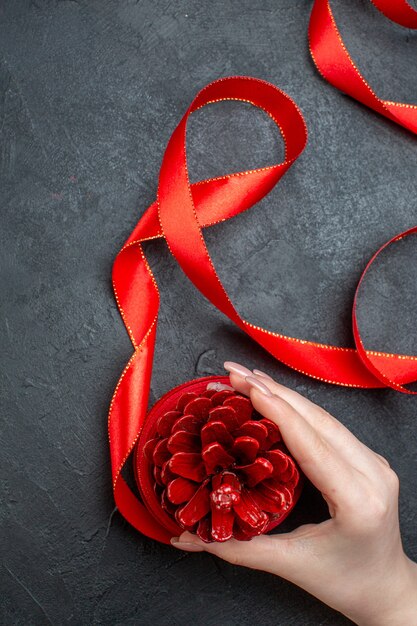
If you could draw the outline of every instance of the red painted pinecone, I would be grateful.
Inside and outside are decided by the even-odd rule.
[[[146,443],[144,451],[153,468],[156,494],[160,500],[162,508],[184,529],[194,532],[205,541],[224,541],[232,537],[245,541],[264,532],[272,522],[279,519],[293,504],[294,490],[299,480],[299,472],[282,441],[278,427],[255,412],[249,399],[233,391],[209,389],[200,394],[184,393],[180,398],[175,409],[167,412],[158,419],[156,437]]]

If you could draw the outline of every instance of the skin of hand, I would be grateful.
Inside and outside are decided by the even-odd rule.
[[[294,583],[361,626],[417,626],[417,565],[407,557],[403,550],[399,526],[398,509],[399,479],[385,459],[362,443],[342,424],[323,409],[296,392],[276,382],[267,375],[257,370],[251,371],[239,364],[226,361],[225,368],[230,372],[230,383],[235,390],[249,397],[258,412],[278,425],[286,445],[304,473],[322,494],[328,505],[331,518],[319,524],[306,524],[289,533],[257,536],[246,542],[233,539],[223,542],[206,543],[187,531],[171,539],[172,546],[187,551],[205,551],[231,563],[272,573]]]

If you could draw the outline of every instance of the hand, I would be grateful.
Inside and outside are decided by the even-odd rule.
[[[234,539],[222,543],[205,543],[195,535],[185,532],[170,541],[175,547],[190,551],[206,551],[231,563],[265,571],[278,575],[296,584],[361,626],[412,626],[417,624],[417,566],[404,553],[399,529],[398,508],[399,480],[384,458],[367,447],[337,420],[320,407],[257,370],[253,372],[236,363],[225,363],[233,388],[249,397],[258,412],[278,425],[285,443],[304,473],[321,492],[328,505],[331,518],[319,524],[306,524],[289,533],[258,536],[245,543]]]

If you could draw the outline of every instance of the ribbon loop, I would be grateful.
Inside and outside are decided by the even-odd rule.
[[[406,0],[371,0],[375,7],[382,13],[392,21],[407,28],[413,29],[417,29],[417,10],[413,8]]]
[[[357,317],[357,307],[358,295],[365,276],[373,263],[380,254],[390,245],[408,236],[417,234],[417,226],[395,236],[390,240],[382,245],[372,257],[366,266],[359,280],[355,294],[352,312],[352,316],[353,332],[357,351],[364,364],[383,385],[410,395],[417,395],[417,392],[410,390],[395,380],[395,372],[397,365],[395,360],[387,361],[382,364],[375,357],[373,352],[367,352],[364,347],[361,337]],[[408,357],[410,359],[417,357]]]
[[[330,0],[315,0],[310,19],[308,33],[310,52],[313,60],[320,74],[333,86],[384,116],[414,133],[417,133],[417,106],[393,101],[380,99],[375,93],[362,75],[352,59],[344,43],[337,26],[330,4]],[[372,0],[373,4],[385,15],[397,23],[410,28],[417,28],[417,11],[410,6],[405,0]]]

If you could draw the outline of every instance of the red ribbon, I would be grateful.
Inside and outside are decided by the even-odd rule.
[[[308,33],[311,55],[316,66],[321,75],[334,86],[384,116],[406,128],[412,132],[417,134],[417,106],[380,99],[373,91],[362,75],[350,56],[338,29],[331,9],[329,0],[315,0],[310,20]],[[372,0],[373,4],[387,17],[393,21],[407,28],[417,29],[417,11],[410,6],[406,0]]]
[[[233,322],[276,358],[295,370],[322,381],[352,387],[374,388],[387,385],[408,392],[402,385],[417,379],[417,357],[366,351],[360,338],[354,309],[354,331],[357,349],[337,347],[289,337],[260,328],[241,318],[224,289],[204,242],[201,229],[230,218],[252,206],[268,193],[303,151],[307,138],[306,124],[298,107],[286,94],[267,82],[247,77],[230,77],[211,83],[197,95],[172,135],[163,158],[158,187],[158,200],[148,208],[116,258],[113,269],[113,287],[118,306],[135,350],[119,380],[112,399],[109,414],[109,431],[114,495],[117,507],[125,518],[137,529],[149,537],[168,543],[171,535],[151,514],[131,491],[121,473],[126,461],[134,447],[146,418],[159,304],[158,287],[143,250],[142,242],[163,237],[176,260],[199,291]],[[192,112],[208,104],[224,100],[237,100],[247,102],[265,111],[275,122],[285,141],[285,160],[277,165],[227,175],[190,184],[187,169],[185,141],[187,119]],[[415,228],[388,241],[376,254],[398,239],[416,232]],[[374,260],[374,255],[364,272]]]

